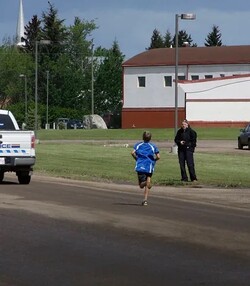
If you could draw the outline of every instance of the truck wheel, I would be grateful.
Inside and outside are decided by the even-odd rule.
[[[0,182],[1,184],[4,178],[4,172],[0,172]]]
[[[30,175],[18,175],[18,180],[20,184],[29,184],[30,183],[31,177]]]
[[[241,143],[239,138],[238,140],[238,149],[243,149],[243,145]]]
[[[250,151],[250,140],[248,140],[248,148]]]

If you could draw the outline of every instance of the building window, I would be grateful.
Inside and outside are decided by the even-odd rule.
[[[185,75],[181,76],[178,76],[178,80],[185,80],[186,79]]]
[[[213,78],[213,75],[205,75],[205,79],[209,79]]]
[[[138,79],[138,86],[141,87],[145,87],[146,85],[146,80],[145,76],[139,76]]]
[[[171,87],[172,85],[172,76],[164,76],[164,83],[165,87]]]
[[[191,79],[194,80],[199,80],[199,75],[191,75]]]

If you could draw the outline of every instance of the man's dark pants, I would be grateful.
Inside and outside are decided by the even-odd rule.
[[[178,154],[180,167],[182,180],[184,181],[188,181],[188,177],[186,172],[185,163],[186,161],[189,172],[190,178],[191,181],[196,180],[197,180],[195,172],[194,161],[193,154],[193,150],[191,147],[190,149],[180,150],[178,150]]]

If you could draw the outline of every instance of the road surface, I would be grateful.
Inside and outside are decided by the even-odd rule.
[[[0,286],[42,286],[47,285],[57,286],[136,285],[184,285],[249,285],[250,277],[250,190],[222,190],[224,189],[153,187],[148,207],[142,207],[140,203],[143,196],[137,186],[74,181],[34,176],[30,185],[19,185],[14,175],[7,176],[0,189]]]

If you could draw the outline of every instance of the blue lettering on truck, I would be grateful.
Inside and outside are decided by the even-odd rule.
[[[20,144],[0,144],[0,148],[20,148]]]
[[[0,150],[0,154],[7,153],[7,154],[14,153],[21,153],[25,154],[27,153],[26,150],[20,149],[20,144],[0,144],[0,149],[4,149],[2,150]]]

